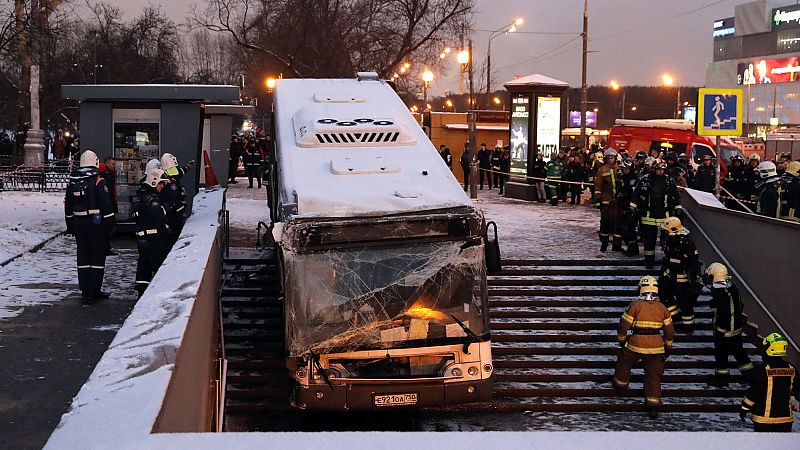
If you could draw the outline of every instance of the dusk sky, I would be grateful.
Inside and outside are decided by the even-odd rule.
[[[612,78],[623,84],[658,84],[662,73],[670,72],[678,83],[685,85],[704,85],[705,65],[711,60],[713,23],[715,19],[734,16],[734,6],[747,0],[590,0],[590,47],[589,84],[607,84]],[[516,74],[523,76],[533,73],[540,73],[579,86],[581,75],[580,65],[581,43],[579,37],[582,25],[583,0],[476,0],[476,29],[497,29],[521,15],[526,21],[519,31],[569,33],[556,35],[514,34],[493,39],[493,65],[500,73],[496,88]],[[175,21],[182,21],[189,12],[192,4],[199,4],[198,0],[126,0],[116,2],[128,17],[135,15],[147,4],[160,4]],[[447,90],[456,91],[458,87],[456,63],[453,59],[451,74],[433,82],[431,90],[435,95]],[[488,33],[477,31],[474,36],[475,64],[479,67],[485,58]]]

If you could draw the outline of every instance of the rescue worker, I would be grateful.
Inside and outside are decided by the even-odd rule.
[[[666,218],[672,215],[681,215],[683,211],[681,205],[677,185],[672,177],[665,174],[666,164],[662,162],[656,162],[654,172],[646,174],[639,180],[629,207],[641,218],[640,229],[643,239],[645,261],[647,268],[653,268],[655,261],[655,251],[658,228]]]
[[[481,143],[480,148],[477,153],[477,157],[479,165],[479,189],[483,190],[485,176],[488,183],[488,189],[491,190],[493,181],[492,174],[490,171],[491,167],[490,161],[491,153],[487,148],[486,143]]]
[[[248,188],[253,188],[253,180],[256,179],[258,188],[260,189],[262,185],[262,179],[261,170],[264,160],[264,155],[261,149],[255,140],[251,140],[245,150],[244,160],[245,168],[245,172],[248,179]]]
[[[614,149],[608,148],[604,154],[604,164],[599,167],[595,177],[594,192],[595,206],[601,210],[599,234],[601,245],[601,252],[607,251],[609,240],[612,240],[612,251],[622,251],[622,239],[620,225],[619,195],[621,190],[621,184],[618,172],[617,159],[618,154]]]
[[[694,184],[694,171],[689,163],[689,159],[685,153],[680,153],[678,156],[677,166],[684,170],[687,186],[690,186]]]
[[[560,160],[557,156],[553,156],[545,166],[547,182],[547,191],[551,206],[556,206],[558,205],[560,185],[560,181],[562,177],[563,167]]]
[[[789,164],[784,174],[782,175],[780,180],[782,193],[781,198],[781,204],[780,217],[785,220],[800,222],[800,161],[794,161]]]
[[[148,287],[154,275],[159,269],[169,252],[172,244],[169,227],[167,223],[167,211],[162,205],[159,195],[170,180],[161,169],[156,168],[150,171],[137,191],[137,200],[134,206],[133,215],[136,221],[136,230],[138,254],[135,288],[140,298]]]
[[[651,418],[657,418],[661,402],[661,380],[665,366],[665,361],[672,349],[674,334],[672,319],[666,307],[659,302],[658,294],[659,288],[657,280],[651,276],[644,276],[639,283],[639,298],[630,304],[626,312],[622,314],[617,333],[618,342],[621,348],[619,352],[612,383],[615,390],[623,394],[629,387],[631,369],[637,361],[642,360],[645,372],[644,389],[646,410]],[[627,336],[630,329],[631,335]]]
[[[736,154],[731,159],[731,166],[726,175],[723,186],[733,198],[740,200],[749,200],[749,194],[746,194],[747,189],[746,170],[745,161],[743,156]],[[729,209],[742,210],[741,206],[735,200],[731,199],[725,203]]]
[[[595,186],[596,176],[597,172],[603,163],[604,153],[600,151],[598,151],[591,154],[590,164],[587,168],[587,181],[590,186]],[[591,195],[590,200],[591,204],[596,204],[594,189],[590,189]]]
[[[792,403],[791,396],[800,401],[800,382],[797,378],[797,370],[795,366],[783,359],[787,354],[788,342],[780,333],[770,333],[762,342],[764,356],[761,363],[753,369],[753,381],[741,402],[740,417],[743,423],[747,414],[751,413],[755,432],[792,432],[793,411],[799,411],[797,404]]]
[[[713,159],[712,155],[704,155],[702,159],[702,164],[698,167],[694,176],[692,188],[707,192],[714,192],[716,185],[715,179],[716,177],[716,167],[712,165]]]
[[[619,208],[622,213],[621,224],[621,230],[622,238],[627,247],[624,253],[627,256],[635,256],[639,254],[637,238],[637,223],[639,219],[631,209],[630,204],[638,179],[633,167],[633,161],[629,158],[624,158],[621,164],[620,187],[620,195]]]
[[[756,213],[765,216],[775,218],[780,218],[780,210],[779,205],[781,204],[782,188],[780,182],[780,178],[777,174],[776,167],[774,163],[770,161],[764,161],[758,165],[756,170],[760,178],[760,183],[756,186],[757,194],[757,198]]]
[[[715,365],[715,374],[707,384],[720,388],[728,385],[730,374],[728,359],[729,355],[733,355],[739,366],[740,372],[747,378],[754,366],[744,349],[742,336],[744,329],[745,322],[743,318],[743,302],[736,286],[732,281],[728,273],[727,267],[720,263],[715,262],[708,266],[704,274],[704,282],[710,289],[712,298],[711,303],[713,314]]]
[[[101,291],[106,257],[109,248],[107,231],[115,225],[115,215],[109,190],[102,176],[98,174],[99,160],[94,151],[88,150],[80,155],[80,167],[70,177],[65,196],[65,219],[68,233],[74,235],[77,246],[77,266],[79,285],[83,301],[90,302],[108,298],[108,294]]]
[[[750,201],[755,202],[757,201],[757,192],[756,187],[759,183],[760,177],[757,171],[757,168],[760,163],[760,156],[754,152],[748,159],[748,165],[746,166],[744,175],[746,182],[747,195]]]
[[[639,178],[644,174],[645,168],[645,161],[648,157],[646,152],[642,151],[638,151],[635,155],[633,162],[634,167],[632,172]]]
[[[699,270],[699,252],[693,242],[688,236],[688,232],[677,217],[670,217],[663,220],[662,227],[666,235],[663,245],[664,254],[659,282],[659,295],[661,300],[668,309],[673,318],[680,313],[681,317],[681,328],[690,333],[693,331],[695,321],[694,306],[700,293],[701,287],[698,282]]]
[[[190,161],[184,168],[178,167],[178,161],[176,157],[169,153],[165,153],[161,159],[161,168],[169,179],[168,186],[160,192],[160,202],[165,209],[167,217],[166,220],[170,230],[171,246],[176,242],[179,237],[186,219],[188,215],[185,189],[182,185],[181,180],[187,171],[193,167],[193,161]]]

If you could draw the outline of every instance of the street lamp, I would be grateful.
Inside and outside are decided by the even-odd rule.
[[[497,106],[500,106],[502,102],[502,101],[499,97],[495,96],[493,99],[493,103]]]
[[[272,77],[268,77],[265,81],[266,89],[267,87],[268,92],[272,92],[274,90],[276,83],[276,79]]]
[[[622,119],[625,119],[625,113],[626,93],[624,87],[621,86],[617,81],[613,80],[610,83],[610,87],[615,91],[621,91],[622,95],[621,116]]]
[[[434,74],[426,66],[422,75],[423,83],[423,103],[427,105],[428,93],[428,88],[430,83],[434,78]]]
[[[672,75],[665,73],[661,76],[663,86],[670,88],[675,84],[675,80]],[[681,90],[680,86],[677,86],[677,96],[675,118],[679,118],[680,113],[681,97]]]
[[[519,17],[509,24],[505,25],[490,33],[488,41],[487,60],[487,78],[486,93],[491,93],[491,43],[493,39],[503,34],[517,32],[517,27],[522,25],[524,22],[523,18]]]

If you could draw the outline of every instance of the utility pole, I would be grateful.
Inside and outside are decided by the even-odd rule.
[[[588,93],[587,67],[588,63],[588,21],[589,15],[588,4],[588,0],[584,0],[583,29],[582,37],[583,41],[582,68],[581,110],[581,128],[580,147],[587,147],[586,124]]]
[[[469,87],[468,131],[469,147],[469,162],[470,160],[469,176],[470,198],[477,199],[477,185],[478,173],[476,137],[476,120],[474,108],[475,104],[474,99],[474,84],[473,55],[472,40],[469,39],[468,44],[469,58],[468,65]]]
[[[460,64],[459,67],[459,92],[462,97],[465,91],[464,74],[464,66]],[[459,52],[463,51],[464,47],[465,28],[465,24],[462,24],[460,36],[460,43]]]

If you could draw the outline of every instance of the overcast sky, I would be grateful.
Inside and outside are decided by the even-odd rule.
[[[711,61],[713,20],[734,16],[734,6],[748,0],[590,0],[590,37],[589,84],[607,84],[612,78],[623,84],[659,84],[661,73],[670,72],[679,84],[700,86],[704,84],[706,64]],[[500,75],[495,87],[519,74],[523,76],[533,73],[540,73],[579,86],[581,79],[581,42],[578,36],[582,27],[583,0],[476,0],[476,29],[497,29],[520,15],[526,20],[520,31],[539,32],[573,33],[554,35],[515,34],[497,37],[492,43],[492,63]],[[196,0],[111,0],[129,17],[135,16],[147,4],[161,5],[174,20],[182,21]],[[433,93],[458,90],[458,79],[454,61],[450,76],[435,79],[431,89]],[[488,33],[477,32],[474,37],[475,65],[480,66],[485,57]]]

